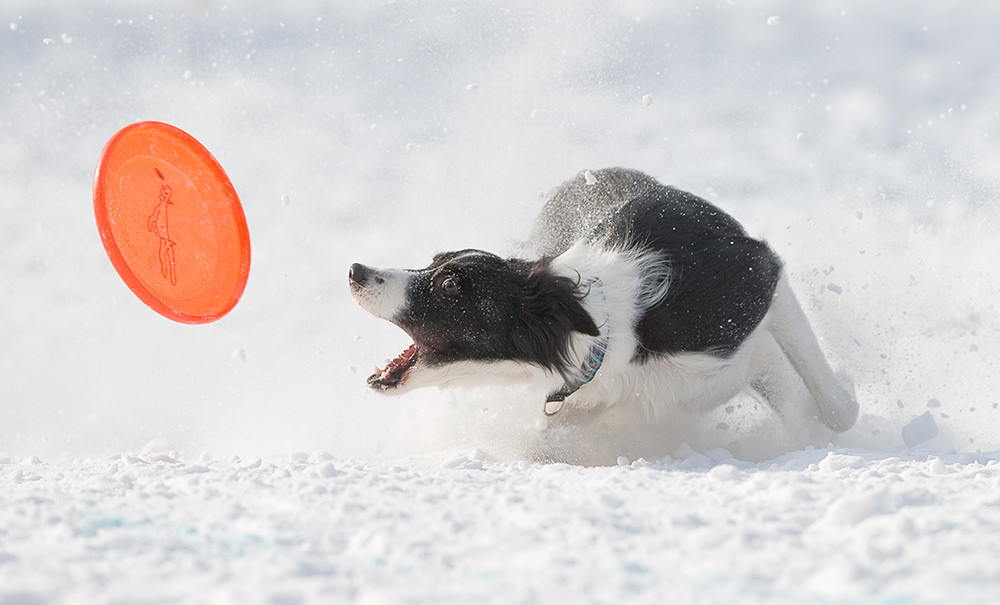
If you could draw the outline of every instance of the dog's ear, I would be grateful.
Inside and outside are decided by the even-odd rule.
[[[518,320],[520,328],[513,331],[514,344],[521,358],[565,375],[572,363],[570,356],[571,335],[578,332],[592,336],[599,336],[600,332],[594,321],[584,308],[581,301],[585,293],[580,291],[579,282],[556,274],[550,270],[548,262],[544,260],[524,266],[525,273]]]
[[[543,261],[532,267],[527,276],[525,286],[526,293],[525,300],[526,310],[536,317],[544,318],[547,323],[553,324],[592,336],[599,336],[599,331],[591,316],[584,308],[581,301],[586,295],[585,288],[581,288],[578,280],[573,280],[553,273],[549,268],[548,263]]]
[[[586,293],[581,291],[578,280],[574,280],[555,274],[550,270],[547,262],[540,262],[530,269],[526,278],[524,303],[526,314],[541,321],[558,332],[576,331],[592,336],[599,336],[600,332],[593,319],[583,306],[581,302]]]

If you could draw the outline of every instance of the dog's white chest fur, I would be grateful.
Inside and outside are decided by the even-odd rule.
[[[707,410],[729,400],[744,388],[752,346],[744,346],[730,358],[724,359],[709,354],[685,353],[657,357],[644,362],[636,361],[637,351],[641,344],[636,335],[636,322],[645,310],[661,302],[670,290],[671,278],[668,260],[651,253],[607,250],[584,243],[579,243],[553,261],[553,266],[564,275],[573,276],[585,283],[599,283],[582,301],[585,308],[607,335],[607,349],[602,362],[593,379],[578,389],[567,401],[569,406],[595,410],[618,405],[637,406],[652,419],[678,407],[694,410]],[[574,355],[583,366],[596,339],[578,334],[573,345]],[[553,376],[553,384],[559,383],[560,377]],[[748,344],[755,340],[756,334],[748,340]]]

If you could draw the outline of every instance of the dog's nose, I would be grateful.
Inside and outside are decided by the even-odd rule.
[[[371,272],[369,268],[359,263],[353,263],[349,270],[349,282],[362,286],[368,281]]]

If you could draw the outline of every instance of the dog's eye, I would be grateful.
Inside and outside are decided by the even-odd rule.
[[[441,289],[446,295],[453,296],[458,295],[460,291],[460,286],[457,280],[453,277],[444,277],[440,284]]]

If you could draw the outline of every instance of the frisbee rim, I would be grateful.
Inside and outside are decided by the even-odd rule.
[[[101,153],[94,176],[93,191],[94,212],[102,244],[116,271],[131,291],[146,305],[161,315],[178,322],[188,324],[203,324],[218,320],[230,312],[242,297],[249,276],[250,258],[250,245],[248,229],[244,213],[234,186],[221,165],[205,146],[188,133],[170,124],[156,121],[140,121],[122,128],[106,143]],[[153,129],[174,137],[187,149],[204,161],[211,171],[213,179],[221,186],[229,200],[236,224],[240,246],[240,268],[234,288],[228,299],[219,311],[213,313],[195,314],[180,311],[163,301],[156,293],[145,286],[126,261],[113,234],[108,215],[107,198],[107,173],[111,156],[120,141],[133,132],[145,128]]]

